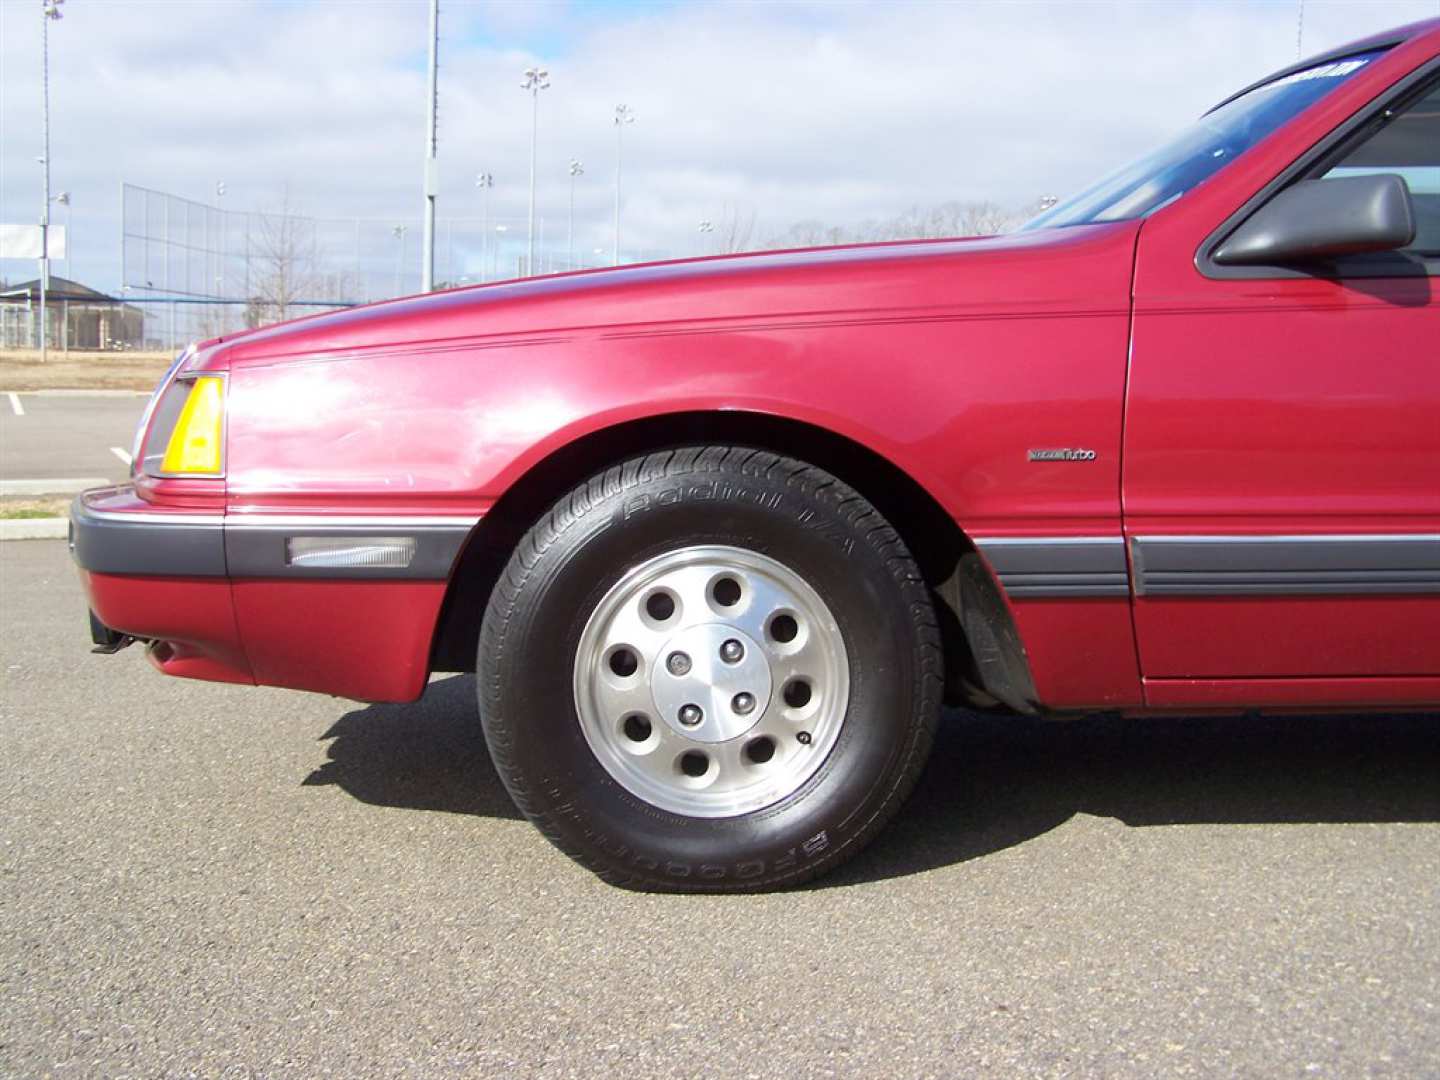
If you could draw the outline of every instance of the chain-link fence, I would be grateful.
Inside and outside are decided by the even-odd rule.
[[[317,218],[294,213],[282,206],[272,211],[234,210],[124,183],[122,226],[122,298],[145,311],[145,343],[154,348],[174,349],[192,340],[344,306],[419,292],[422,237],[420,218]],[[437,220],[435,246],[435,282],[440,287],[519,277],[526,273],[527,219],[483,216]],[[609,251],[570,251],[567,222],[537,218],[536,274],[609,264]]]

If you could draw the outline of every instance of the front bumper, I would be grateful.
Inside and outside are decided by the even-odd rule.
[[[452,569],[477,519],[470,517],[234,513],[229,515],[156,507],[127,486],[86,491],[72,505],[70,542],[93,613],[92,637],[108,652],[122,646],[125,638],[146,642],[149,659],[167,674],[213,680],[283,686],[366,700],[411,701],[425,688],[432,640]],[[291,547],[296,540],[347,556],[358,551],[362,558],[350,565],[319,565]],[[370,554],[398,549],[407,555],[404,565],[365,561]]]
[[[113,652],[132,639],[146,642],[150,661],[169,675],[254,684],[254,679],[239,636],[224,556],[223,517],[214,514],[156,510],[126,486],[87,490],[72,503],[69,542],[89,601],[92,639],[102,651]]]

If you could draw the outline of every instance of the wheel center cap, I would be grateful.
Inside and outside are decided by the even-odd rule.
[[[752,728],[765,712],[773,688],[769,662],[760,644],[736,627],[720,624],[707,624],[687,628],[669,638],[651,669],[650,684],[656,712],[670,728],[687,739],[713,743],[735,738]]]

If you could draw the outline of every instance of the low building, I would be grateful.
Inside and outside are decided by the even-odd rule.
[[[53,349],[116,350],[142,347],[144,335],[144,313],[140,308],[76,282],[51,274],[45,298],[49,345]],[[40,304],[39,279],[0,289],[0,348],[30,348],[39,346],[38,323]]]

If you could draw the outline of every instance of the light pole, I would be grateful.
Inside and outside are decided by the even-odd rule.
[[[65,275],[67,279],[73,281],[72,268],[72,253],[73,239],[71,225],[71,194],[67,191],[62,191],[51,200],[56,204],[65,207]]]
[[[705,234],[713,233],[714,229],[713,223],[709,219],[701,220],[698,225],[698,231],[702,236],[700,243],[700,254],[705,254]]]
[[[503,238],[509,228],[504,224],[497,224],[495,231],[498,237],[496,245],[495,259],[497,271],[502,262],[503,250]]]
[[[621,219],[622,135],[625,126],[634,123],[635,115],[632,109],[623,103],[615,106],[614,121],[617,139],[615,185],[614,226],[614,243],[612,255],[612,264],[618,266],[620,261]]]
[[[71,267],[73,240],[71,225],[71,194],[67,191],[62,191],[51,200],[56,204],[64,206],[66,218],[65,229],[65,276],[68,281],[73,282]],[[62,300],[61,306],[62,316],[62,349],[68,357],[68,300]]]
[[[526,269],[527,276],[534,274],[535,230],[536,154],[538,130],[538,96],[540,91],[550,86],[547,69],[539,67],[526,68],[524,75],[525,80],[520,86],[532,95],[532,128],[529,197],[528,247]]]
[[[397,252],[396,271],[394,295],[398,298],[402,292],[402,284],[401,280],[403,260],[405,245],[404,240],[408,227],[402,224],[393,227],[392,234],[397,241]]]
[[[583,163],[577,159],[572,159],[569,164],[570,190],[567,247],[567,269],[574,270],[574,206],[575,182],[578,177],[584,174]]]
[[[223,209],[223,199],[226,193],[226,183],[222,180],[215,183],[216,208],[217,209],[220,238],[219,262],[216,275],[216,294],[218,298],[224,299],[224,288],[225,266],[227,251],[227,230],[225,216]],[[222,310],[221,320],[224,325],[226,312]]]
[[[482,256],[481,279],[482,284],[486,281],[488,272],[489,235],[488,218],[488,209],[490,194],[494,181],[493,174],[486,172],[477,173],[475,184],[476,188],[480,189],[482,196]]]
[[[41,361],[46,362],[48,353],[47,294],[49,279],[49,250],[48,237],[50,206],[50,147],[48,69],[48,29],[50,21],[58,21],[62,16],[59,8],[64,0],[42,0],[43,9],[42,24],[42,106],[43,156],[40,160],[43,167],[43,195],[40,228],[41,249],[40,258],[40,339]]]
[[[434,289],[434,253],[436,200],[438,189],[437,142],[438,70],[438,36],[439,0],[431,0],[429,18],[428,83],[426,154],[424,169],[424,211],[421,291],[428,293]]]

